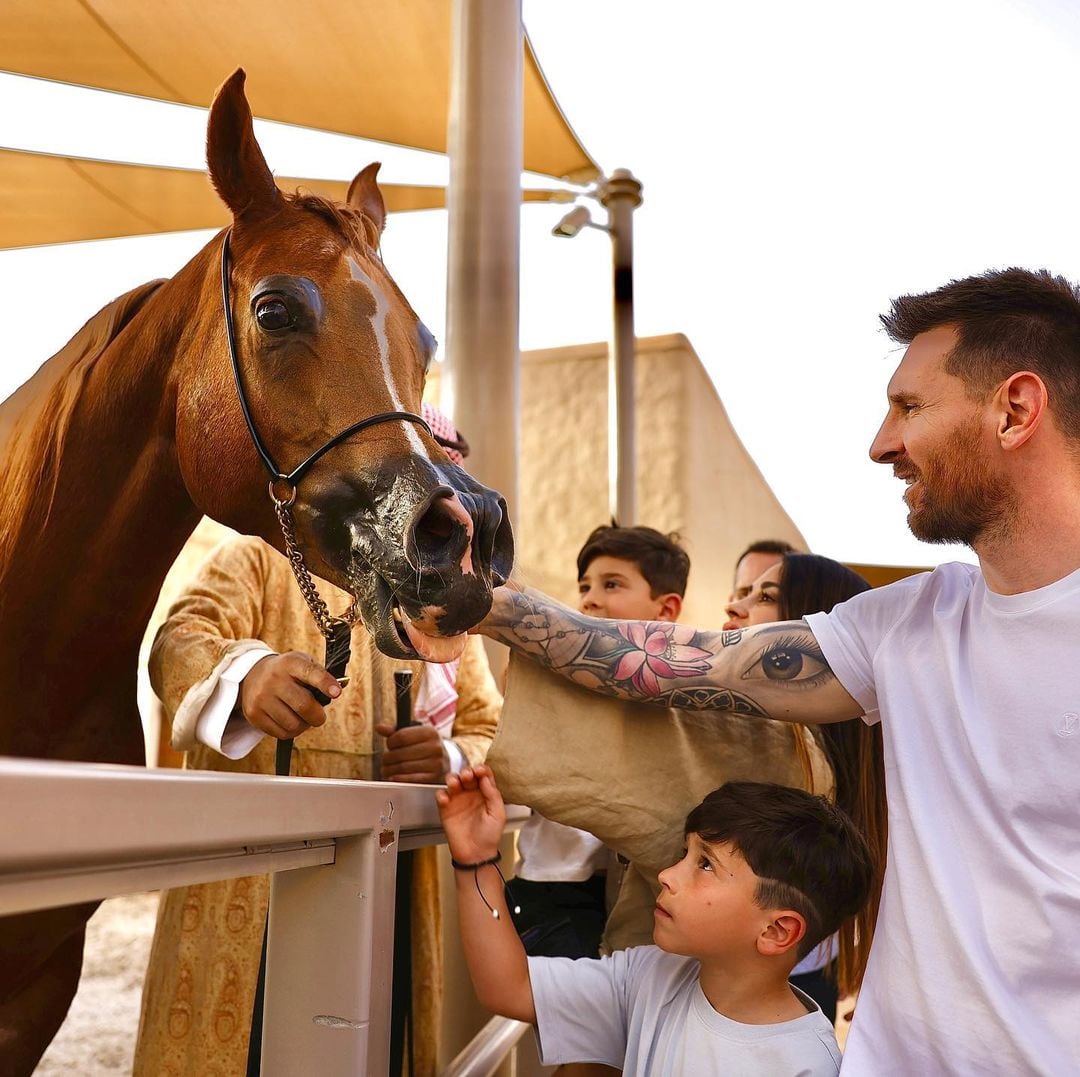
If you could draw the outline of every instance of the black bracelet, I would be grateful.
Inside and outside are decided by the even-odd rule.
[[[451,865],[456,870],[464,871],[471,870],[475,871],[482,867],[496,864],[501,861],[501,852],[497,852],[495,856],[489,859],[473,863],[465,864],[451,858]]]
[[[480,886],[478,876],[479,869],[486,866],[495,866],[508,897],[513,901],[513,896],[509,886],[498,865],[502,855],[498,851],[495,856],[489,859],[474,863],[466,864],[451,858],[451,864],[454,869],[460,871],[473,871],[476,889],[483,902],[495,919],[499,919],[499,912],[489,903]],[[521,910],[520,906],[515,902],[513,909],[514,914],[519,914]]]

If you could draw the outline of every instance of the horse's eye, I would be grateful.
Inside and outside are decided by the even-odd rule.
[[[264,330],[272,332],[288,328],[293,322],[293,317],[287,305],[279,296],[269,296],[257,301],[255,312],[255,316],[259,326]]]

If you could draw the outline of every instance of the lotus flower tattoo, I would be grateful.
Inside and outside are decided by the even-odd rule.
[[[712,653],[691,644],[696,634],[692,628],[668,623],[654,623],[633,622],[617,626],[619,632],[629,645],[623,650],[614,674],[615,681],[629,681],[637,691],[646,696],[657,696],[661,694],[659,678],[674,679],[707,672]]]

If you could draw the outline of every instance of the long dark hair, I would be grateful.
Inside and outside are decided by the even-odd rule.
[[[886,857],[887,837],[887,815],[882,737],[880,723],[871,726],[859,719],[813,726],[811,732],[826,754],[834,775],[836,804],[851,817],[870,847],[874,869],[870,900],[856,916],[846,921],[839,931],[838,984],[845,993],[853,993],[861,983],[876,923]],[[799,620],[811,613],[831,611],[834,606],[871,588],[861,576],[836,561],[818,555],[790,553],[783,556],[778,607],[780,620]]]

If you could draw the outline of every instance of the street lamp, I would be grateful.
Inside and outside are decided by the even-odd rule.
[[[609,502],[611,514],[621,526],[632,526],[636,518],[634,370],[635,346],[633,299],[633,211],[642,201],[642,185],[627,169],[617,169],[588,193],[607,209],[607,226],[593,223],[588,206],[578,205],[563,217],[552,231],[555,236],[572,238],[588,227],[607,232],[611,236],[613,261],[613,318],[608,367],[608,428]]]

